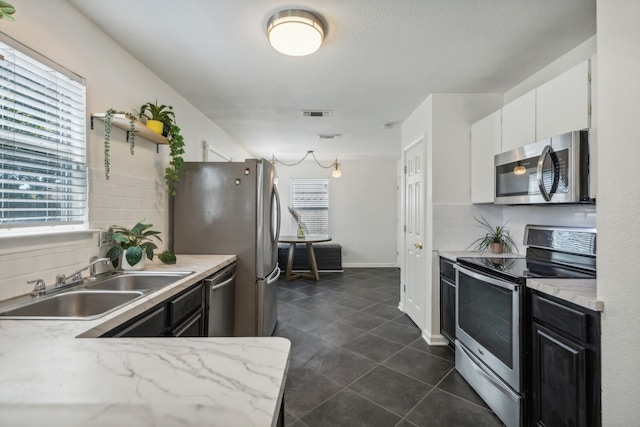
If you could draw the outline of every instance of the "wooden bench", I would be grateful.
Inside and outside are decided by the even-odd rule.
[[[336,243],[328,242],[326,243],[317,243],[313,245],[318,271],[333,272],[342,272],[342,252],[341,245]],[[307,250],[305,245],[300,244],[296,246],[294,257],[293,271],[310,270],[310,266],[308,261]],[[285,243],[278,243],[278,265],[284,272],[286,268],[289,244]]]

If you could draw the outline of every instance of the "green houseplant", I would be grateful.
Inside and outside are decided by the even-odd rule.
[[[180,176],[180,173],[184,167],[184,161],[182,157],[185,151],[184,148],[185,144],[184,139],[180,132],[180,127],[175,124],[175,116],[172,106],[160,105],[156,102],[154,103],[148,102],[141,107],[140,112],[140,117],[145,116],[148,122],[152,117],[162,123],[163,127],[163,134],[167,138],[169,145],[171,159],[169,165],[165,170],[165,181],[167,192],[171,195],[175,195],[175,188]],[[107,110],[104,119],[104,155],[105,177],[109,181],[110,173],[110,136],[112,129],[112,125],[113,117],[117,114],[123,114],[130,121],[130,127],[128,133],[128,140],[131,154],[134,155],[135,139],[135,129],[138,118],[136,114],[120,111],[112,108]]]
[[[184,167],[184,161],[182,157],[184,153],[184,139],[180,132],[180,127],[175,124],[175,114],[171,105],[158,105],[157,99],[154,103],[148,102],[140,107],[140,116],[147,118],[147,124],[151,120],[155,120],[161,122],[163,126],[162,134],[166,137],[169,143],[171,161],[165,171],[165,183],[167,191],[170,195],[175,195],[175,190],[181,171]]]
[[[157,131],[154,127],[152,122],[154,121],[162,123],[162,127],[159,133],[167,137],[171,131],[171,127],[174,123],[175,117],[172,106],[162,105],[158,105],[157,99],[155,103],[148,102],[140,107],[140,117],[145,117],[147,120],[147,126],[156,131]]]
[[[182,155],[185,151],[183,146],[185,145],[183,136],[180,133],[180,128],[172,122],[168,136],[171,159],[169,165],[165,170],[165,182],[168,193],[174,197],[176,186],[179,180],[180,173],[185,166]]]
[[[145,255],[149,260],[153,260],[153,250],[158,248],[151,238],[162,241],[159,236],[160,232],[152,230],[153,224],[145,224],[143,219],[130,229],[125,227],[117,226],[112,226],[113,234],[113,239],[117,244],[108,250],[107,256],[112,262],[115,268],[119,265],[121,258],[123,269],[127,269],[138,270],[144,268]]]
[[[13,15],[16,11],[14,6],[13,6],[9,3],[5,1],[0,0],[0,19],[6,19],[10,21],[15,21],[15,19]]]
[[[481,216],[481,220],[474,218],[486,232],[485,236],[477,239],[468,248],[472,247],[476,250],[483,251],[489,250],[494,253],[501,253],[505,252],[509,253],[513,252],[517,245],[513,239],[512,239],[506,226],[508,221],[504,224],[497,226],[492,226],[485,218]]]
[[[135,137],[135,124],[137,119],[135,115],[131,113],[116,110],[111,108],[107,110],[104,120],[104,155],[105,179],[109,181],[110,167],[110,134],[112,130],[112,121],[115,114],[123,114],[130,120],[130,128],[128,134],[128,141],[131,154],[134,155]]]

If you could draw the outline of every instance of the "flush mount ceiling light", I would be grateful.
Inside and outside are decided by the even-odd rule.
[[[322,168],[326,169],[335,168],[332,172],[332,177],[336,178],[340,178],[342,174],[341,170],[339,169],[339,165],[337,158],[334,162],[327,166],[320,163],[317,159],[313,151],[309,150],[299,161],[292,163],[285,163],[279,160],[272,153],[272,164],[275,165],[279,163],[285,166],[295,166],[299,164],[303,161],[310,155],[311,155],[314,161]]]
[[[267,26],[267,33],[269,41],[273,48],[279,52],[291,56],[305,56],[313,53],[321,46],[324,36],[324,29],[322,24],[316,16],[309,12],[301,10],[290,9],[278,12],[269,19]]]

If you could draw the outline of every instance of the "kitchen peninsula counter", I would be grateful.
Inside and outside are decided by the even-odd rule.
[[[214,338],[96,338],[101,334],[130,319],[233,262],[236,256],[208,255],[178,255],[178,263],[174,265],[151,264],[146,270],[191,271],[195,273],[97,320],[0,320],[0,426],[140,426],[273,426],[278,419],[289,361],[290,342],[282,337]]]

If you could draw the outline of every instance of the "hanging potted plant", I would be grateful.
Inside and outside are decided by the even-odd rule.
[[[172,106],[158,105],[157,99],[155,103],[149,102],[143,105],[140,110],[140,117],[146,117],[146,126],[155,132],[162,135],[167,136],[171,130],[171,126],[174,122],[175,118],[175,114],[172,110]]]
[[[158,246],[150,239],[153,238],[162,241],[159,236],[160,232],[152,230],[153,224],[145,224],[143,219],[130,229],[125,227],[117,226],[113,226],[113,239],[117,244],[109,249],[106,256],[111,260],[114,267],[121,265],[122,270],[144,270],[146,257],[151,261],[154,255],[153,251]]]
[[[115,114],[122,114],[130,120],[130,128],[127,136],[131,154],[134,155],[135,137],[135,124],[137,119],[134,114],[113,109],[108,109],[104,118],[104,155],[105,179],[109,181],[110,167],[110,134],[112,130],[112,122]]]
[[[479,238],[472,243],[469,248],[474,247],[475,250],[484,251],[490,250],[493,253],[511,253],[517,246],[514,240],[512,239],[506,226],[508,222],[502,225],[493,227],[482,215],[480,220],[474,217],[475,220],[487,231],[484,237]]]

